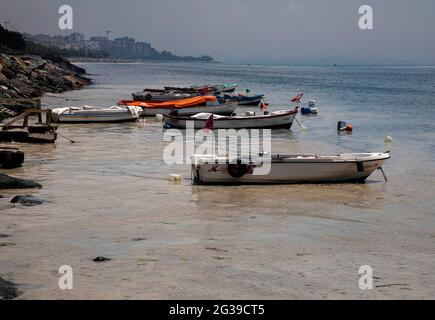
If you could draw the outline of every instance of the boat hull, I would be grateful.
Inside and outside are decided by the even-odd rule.
[[[262,99],[262,97],[258,97],[260,98],[246,99],[242,99],[238,101],[239,106],[240,105],[251,106],[258,106]]]
[[[285,128],[289,129],[292,125],[297,111],[290,111],[276,114],[244,117],[225,117],[213,119],[213,129],[231,129],[254,128],[261,129],[268,128],[270,129]],[[185,129],[188,122],[193,123],[193,127],[196,129],[204,128],[206,123],[207,119],[199,119],[191,117],[180,117],[168,115],[164,115],[165,124],[172,128]]]
[[[84,110],[80,111],[60,114],[58,117],[57,122],[64,123],[88,123],[111,122],[123,122],[136,121],[139,117],[135,115],[126,110],[122,110],[119,112],[109,112],[90,110]]]
[[[163,93],[145,92],[138,92],[132,94],[133,100],[137,101],[154,102],[162,102],[178,100],[190,98],[197,96],[199,96],[199,94],[195,93],[190,94],[186,93],[175,93],[167,92]]]
[[[221,87],[223,88],[217,88],[219,89],[215,91],[224,92],[234,92],[236,90],[237,84],[232,84],[234,85],[227,86]]]
[[[389,154],[379,154],[380,156],[376,158],[366,160],[324,161],[320,159],[306,160],[295,160],[280,162],[272,160],[270,172],[264,175],[256,175],[255,171],[261,167],[254,164],[247,166],[249,170],[240,177],[235,177],[230,174],[228,168],[230,164],[204,163],[199,164],[195,162],[192,166],[192,175],[193,183],[198,184],[289,184],[312,183],[346,183],[357,182],[362,183],[377,169],[381,167],[385,160],[389,158]]]
[[[259,105],[259,104],[264,97],[265,96],[261,94],[257,95],[251,95],[237,94],[239,95],[225,93],[224,95],[219,98],[224,99],[230,101],[237,101],[239,105],[251,106],[255,106]]]
[[[208,105],[191,106],[179,108],[167,107],[142,107],[143,109],[142,116],[154,116],[158,114],[166,115],[170,113],[174,110],[176,110],[178,115],[183,116],[189,116],[204,112],[207,113],[211,113],[223,115],[229,115],[233,113],[237,107],[237,103],[226,103],[222,104],[212,105],[206,106]]]

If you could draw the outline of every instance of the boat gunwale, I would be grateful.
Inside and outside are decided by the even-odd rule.
[[[343,159],[330,159],[329,161],[325,159],[317,158],[312,159],[312,158],[303,159],[291,158],[292,159],[286,158],[282,158],[280,159],[271,157],[270,163],[307,163],[318,164],[325,163],[329,164],[334,163],[351,163],[380,161],[384,161],[389,159],[392,157],[387,153],[379,153],[381,154],[385,154],[388,156],[381,157],[374,159],[347,159],[349,160]],[[194,166],[199,165],[212,165],[219,164],[224,165],[237,164],[237,161],[240,161],[240,157],[232,161],[228,160],[221,162],[217,159],[209,161],[199,163],[195,161],[192,165]],[[252,165],[257,165],[265,162],[264,161],[258,162],[251,161],[247,162],[243,162],[243,164]],[[201,159],[200,156],[196,158]]]
[[[258,116],[237,116],[233,117],[229,116],[224,116],[214,119],[212,120],[214,121],[231,120],[246,120],[267,119],[279,117],[282,117],[290,115],[297,114],[297,110],[290,110],[290,111],[279,114],[260,115]],[[179,120],[194,121],[207,121],[207,119],[204,119],[192,118],[192,116],[181,116],[166,114],[164,114],[163,117],[166,118],[166,117],[172,119],[179,121]]]
[[[139,118],[132,118],[128,119],[117,119],[109,120],[111,119],[101,120],[79,120],[81,119],[73,120],[74,119],[66,120],[58,120],[57,123],[68,124],[83,124],[87,123],[91,124],[104,123],[113,123],[130,122],[134,122],[138,121]]]

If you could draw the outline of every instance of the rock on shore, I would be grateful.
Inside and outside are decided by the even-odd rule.
[[[32,180],[16,178],[2,173],[0,173],[0,189],[15,189],[36,188],[42,188],[42,185]]]
[[[16,298],[20,293],[17,289],[15,284],[11,282],[7,281],[0,277],[0,300],[8,300]]]
[[[13,198],[12,198],[10,202],[15,204],[19,204],[25,206],[34,206],[39,205],[43,203],[43,201],[31,195],[18,195]]]
[[[33,55],[15,55],[0,53],[0,108],[4,99],[12,100],[13,106],[13,99],[21,99],[36,98],[42,96],[45,92],[57,93],[80,88],[91,83],[90,79],[85,76],[85,70],[72,64],[68,61],[60,57],[52,56],[46,56],[42,57]],[[11,107],[3,104],[3,107],[9,108]],[[12,110],[19,113],[20,110]]]

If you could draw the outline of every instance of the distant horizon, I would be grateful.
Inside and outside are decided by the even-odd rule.
[[[285,60],[286,59],[276,60],[264,58],[263,59],[259,58],[253,60],[247,59],[238,59],[224,58],[219,60],[215,59],[212,63],[241,64],[247,64],[277,66],[286,66],[284,65],[292,66],[422,66],[420,67],[429,66],[427,67],[435,66],[435,62],[430,63],[407,61],[389,61],[391,62],[379,61],[382,59],[376,59],[372,61],[361,62],[357,63],[351,61],[345,62],[331,62],[336,60],[339,61],[340,57],[335,59],[330,57],[325,61],[312,60],[302,61],[295,61],[291,59]],[[72,32],[43,33],[47,35],[54,36],[58,35],[63,36],[68,35],[77,31],[70,31]],[[86,40],[96,36],[104,36],[102,35],[97,35],[82,33],[85,37]],[[133,38],[128,35],[117,36],[109,37],[109,40],[126,37]],[[41,33],[33,33],[26,31],[16,31],[33,35],[43,34]],[[172,49],[160,49],[165,50],[172,51]],[[344,58],[340,60],[347,60]],[[140,41],[137,38],[136,41]]]
[[[258,60],[254,61],[246,60],[216,60],[215,62],[219,63],[232,64],[245,64],[256,65],[279,66],[312,66],[339,67],[356,67],[379,66],[392,67],[396,66],[401,67],[435,67],[435,63],[402,62],[398,61],[393,62],[372,62],[368,61],[364,63],[360,62],[339,62],[333,63],[314,61],[308,61],[304,62],[300,61],[289,61],[281,60],[283,61],[269,60]]]
[[[180,61],[166,60],[144,59],[117,59],[113,58],[89,59],[84,58],[76,60],[72,59],[77,63],[98,63],[91,60],[119,60],[120,62],[115,63],[138,63],[142,62],[151,63],[168,63],[191,64],[216,64],[235,65],[260,66],[283,67],[287,66],[302,67],[329,67],[333,68],[346,67],[407,67],[425,68],[435,68],[435,64],[387,64],[368,63],[364,64],[354,64],[350,63],[346,64],[339,64],[315,63],[317,62],[309,63],[282,62],[270,61],[259,62],[222,60],[204,61]]]

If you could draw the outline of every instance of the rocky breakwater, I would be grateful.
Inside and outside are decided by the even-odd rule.
[[[90,79],[85,76],[86,74],[85,70],[60,57],[56,56],[16,55],[2,53],[0,56],[0,119],[10,117],[20,113],[27,107],[33,107],[32,98],[37,98],[48,92],[53,93],[58,93],[70,90],[78,89],[91,83]]]

